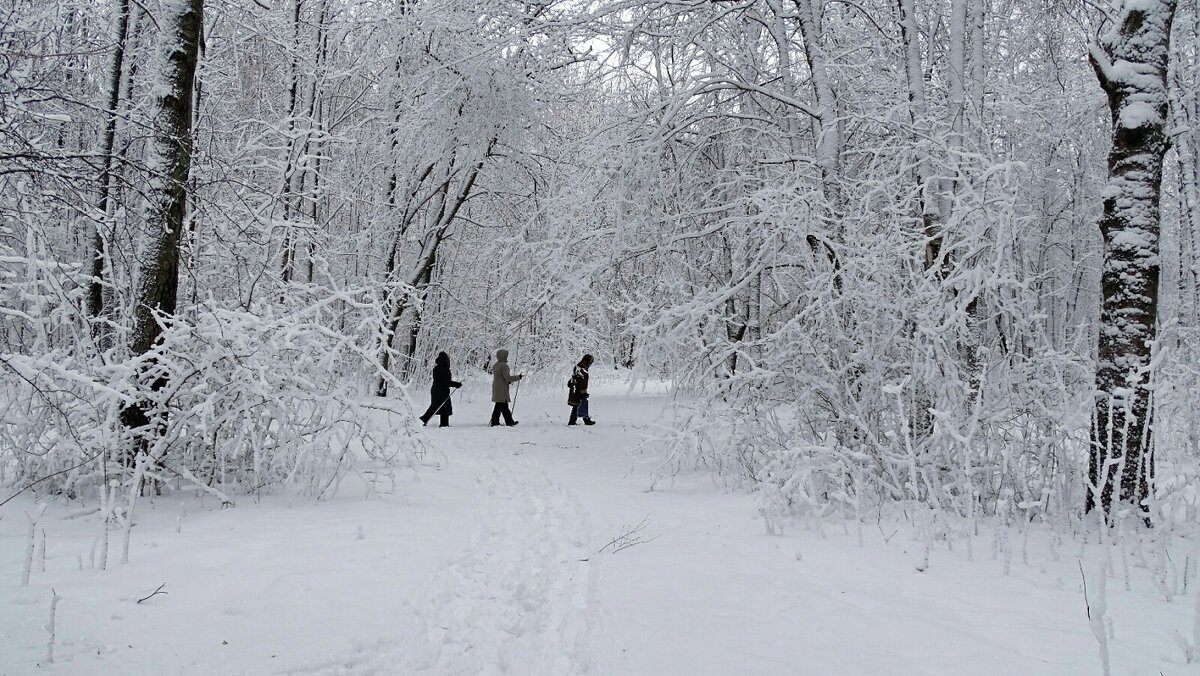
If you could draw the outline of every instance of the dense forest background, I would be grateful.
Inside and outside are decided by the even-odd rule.
[[[990,516],[1065,524],[1097,512],[1167,523],[1195,518],[1200,396],[1200,5],[1195,0],[1095,3],[1070,0],[419,1],[393,0],[5,0],[0,16],[0,477],[16,489],[114,496],[146,481],[184,480],[220,495],[290,485],[318,497],[359,461],[403,462],[420,448],[405,394],[443,349],[468,373],[486,369],[495,348],[510,348],[533,380],[558,385],[580,353],[597,354],[596,371],[672,382],[678,416],[657,435],[670,467],[702,465],[758,492],[769,521],[837,510],[856,515],[892,503],[924,505],[915,518],[946,526]],[[366,414],[379,407],[399,412],[383,430]]]

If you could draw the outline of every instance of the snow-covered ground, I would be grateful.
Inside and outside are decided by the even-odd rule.
[[[1030,538],[1027,564],[1018,552],[1007,575],[990,553],[990,535],[978,536],[971,562],[962,544],[934,549],[928,570],[917,572],[920,548],[906,523],[865,526],[861,545],[854,524],[767,535],[750,496],[724,490],[701,470],[647,488],[657,463],[634,450],[663,414],[661,395],[612,389],[592,397],[596,427],[566,428],[563,394],[521,395],[517,428],[488,428],[483,388],[474,388],[457,402],[452,429],[426,428],[434,448],[418,474],[397,470],[395,488],[366,499],[349,479],[337,498],[317,504],[279,495],[221,510],[211,499],[164,497],[139,503],[129,565],[119,565],[119,533],[106,571],[88,569],[89,553],[100,530],[94,515],[64,520],[81,506],[54,503],[40,522],[48,541],[45,573],[35,569],[30,587],[18,587],[26,539],[26,498],[0,509],[0,674],[479,674],[1098,674],[1098,651],[1085,614],[1077,542],[1066,542],[1056,563],[1043,536]],[[1132,563],[1128,592],[1120,569],[1108,583],[1113,674],[1196,674],[1200,667],[1185,664],[1173,632],[1191,635],[1193,602],[1188,596],[1165,602],[1145,570]],[[56,662],[44,665],[51,588],[58,594]],[[1094,579],[1097,556],[1094,545],[1085,550],[1084,570]],[[165,593],[137,603],[163,584]]]

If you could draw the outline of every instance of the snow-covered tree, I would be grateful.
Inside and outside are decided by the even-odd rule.
[[[1088,55],[1108,99],[1112,122],[1112,146],[1108,158],[1109,181],[1102,194],[1104,210],[1099,223],[1105,245],[1096,383],[1098,394],[1092,431],[1087,508],[1101,507],[1107,513],[1114,498],[1149,512],[1150,485],[1154,469],[1154,438],[1152,422],[1153,356],[1158,327],[1160,264],[1160,194],[1164,157],[1168,147],[1168,58],[1176,4],[1173,0],[1118,2],[1112,22]]]

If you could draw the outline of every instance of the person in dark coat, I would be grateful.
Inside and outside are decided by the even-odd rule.
[[[514,426],[519,423],[513,419],[509,404],[510,400],[510,384],[523,378],[523,375],[515,375],[511,374],[508,362],[508,351],[502,348],[496,352],[496,362],[493,367],[493,375],[492,398],[494,406],[490,422],[490,426],[498,426],[502,415],[507,426]]]
[[[577,425],[577,419],[581,417],[586,425],[591,425],[595,424],[589,415],[588,398],[589,367],[593,362],[593,356],[586,353],[574,369],[573,373],[568,382],[568,403],[571,407],[571,411],[568,425]]]
[[[432,373],[432,383],[430,392],[431,402],[428,409],[420,418],[424,426],[435,415],[440,416],[440,427],[449,427],[449,418],[453,413],[451,394],[452,388],[460,388],[462,384],[452,379],[449,356],[445,351],[438,353]]]

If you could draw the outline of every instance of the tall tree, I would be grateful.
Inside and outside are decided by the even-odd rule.
[[[1180,251],[1179,270],[1180,300],[1179,316],[1182,322],[1194,324],[1200,322],[1200,101],[1194,93],[1200,90],[1200,3],[1192,3],[1190,21],[1177,20],[1175,30],[1179,33],[1174,39],[1172,62],[1173,79],[1171,83],[1173,121],[1172,126],[1181,132],[1174,136],[1180,191],[1179,202],[1182,213],[1180,234],[1178,239]]]
[[[153,136],[147,151],[147,165],[150,169],[144,215],[147,230],[136,300],[130,346],[133,355],[143,355],[153,348],[162,332],[157,315],[169,317],[176,313],[179,270],[179,241],[186,215],[188,178],[192,156],[193,91],[203,19],[203,0],[170,0],[163,3],[163,11],[158,18],[162,33],[159,49],[160,71],[156,74],[161,85],[155,89]],[[148,422],[145,402],[136,402],[123,412],[122,419],[130,429],[143,428]],[[160,377],[152,383],[153,390],[161,389],[166,383]]]
[[[1167,151],[1168,88],[1167,79],[1171,26],[1176,8],[1175,0],[1121,0],[1111,26],[1090,49],[1090,61],[1108,98],[1112,123],[1111,150],[1108,157],[1109,179],[1103,194],[1103,212],[1099,224],[1106,248],[1101,279],[1102,300],[1096,376],[1097,397],[1092,432],[1087,511],[1099,505],[1107,514],[1114,497],[1148,511],[1149,487],[1153,474],[1153,441],[1150,373],[1152,348],[1158,330],[1160,191],[1164,156]]]
[[[939,212],[939,195],[927,152],[921,146],[922,137],[929,137],[929,112],[925,93],[923,60],[917,21],[915,0],[897,0],[899,25],[903,51],[903,64],[908,90],[909,114],[916,132],[917,156],[915,169],[925,238],[924,264],[926,269],[931,269],[939,264],[942,243],[941,222],[944,215]]]
[[[115,42],[109,65],[109,88],[103,139],[102,160],[103,166],[99,180],[100,195],[97,208],[99,218],[94,231],[88,304],[89,314],[97,319],[103,311],[103,282],[106,253],[106,229],[109,225],[112,193],[114,189],[112,173],[116,162],[114,155],[118,109],[121,102],[125,52],[130,20],[130,0],[119,0],[114,8]]]

